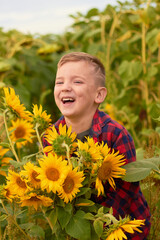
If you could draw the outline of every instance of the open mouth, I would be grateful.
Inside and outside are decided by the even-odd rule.
[[[62,98],[62,100],[63,104],[70,103],[74,102],[75,100],[75,99],[68,97],[64,98]]]

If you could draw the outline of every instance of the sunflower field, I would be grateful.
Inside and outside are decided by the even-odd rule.
[[[62,35],[53,34],[39,35],[24,34],[16,30],[4,31],[0,27],[0,240],[28,239],[37,240],[46,239],[61,240],[65,239],[94,240],[103,239],[107,240],[122,239],[126,237],[125,233],[132,231],[141,231],[140,227],[144,225],[144,220],[131,220],[129,216],[119,220],[115,219],[112,213],[112,209],[107,209],[94,203],[91,198],[91,194],[101,195],[104,191],[102,182],[107,180],[112,187],[116,188],[114,178],[121,178],[129,182],[140,181],[142,191],[149,205],[151,213],[151,228],[148,240],[160,240],[160,119],[160,5],[159,0],[132,0],[128,2],[117,2],[116,6],[107,5],[103,12],[95,8],[91,9],[85,14],[78,12],[70,16],[74,22]],[[137,162],[130,164],[124,165],[124,157],[110,150],[107,145],[94,143],[93,139],[88,138],[86,142],[76,141],[76,133],[72,133],[72,129],[65,126],[60,126],[58,135],[54,127],[47,128],[60,117],[60,113],[54,102],[53,91],[57,64],[62,55],[73,51],[82,51],[97,56],[104,64],[106,71],[106,86],[108,90],[108,95],[105,102],[99,107],[114,119],[126,127],[134,139],[137,155]],[[44,131],[51,146],[44,148],[42,142]],[[106,166],[110,168],[111,174],[106,177],[103,173]],[[114,166],[110,160],[114,158]]]

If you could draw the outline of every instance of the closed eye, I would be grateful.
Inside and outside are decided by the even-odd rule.
[[[76,82],[74,83],[83,84],[83,82],[81,81],[74,81]]]
[[[54,83],[57,85],[63,84],[63,82],[62,81],[58,81]]]

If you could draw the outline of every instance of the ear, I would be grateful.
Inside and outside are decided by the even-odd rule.
[[[95,99],[95,103],[99,104],[102,103],[107,95],[107,89],[104,87],[99,87],[97,90]]]

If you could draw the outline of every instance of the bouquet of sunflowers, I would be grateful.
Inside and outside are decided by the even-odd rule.
[[[2,114],[2,122],[1,129],[4,129],[4,136],[0,144],[0,155],[1,165],[0,174],[2,183],[0,186],[0,220],[1,226],[0,233],[1,239],[10,239],[14,240],[29,239],[36,240],[40,239],[61,240],[65,239],[94,240],[102,239],[107,240],[121,240],[126,237],[125,232],[135,233],[133,231],[140,231],[138,227],[144,225],[144,220],[132,220],[128,217],[118,220],[112,215],[112,209],[107,209],[92,201],[92,195],[99,195],[104,193],[103,182],[108,181],[111,186],[115,189],[115,183],[114,178],[121,178],[125,175],[126,171],[122,166],[126,163],[124,157],[117,152],[111,151],[105,143],[95,143],[93,139],[88,137],[84,143],[76,138],[76,133],[72,133],[71,126],[67,129],[66,125],[59,125],[59,134],[51,122],[50,115],[43,111],[42,106],[33,105],[33,112],[27,111],[24,105],[20,103],[19,96],[16,95],[14,89],[4,87],[3,105],[1,110]],[[43,135],[49,144],[47,147],[43,147],[42,141]]]

